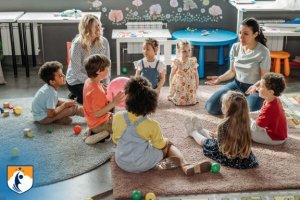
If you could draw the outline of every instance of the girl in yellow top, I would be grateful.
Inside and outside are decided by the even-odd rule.
[[[112,141],[118,145],[115,154],[116,163],[119,167],[127,172],[138,173],[147,171],[157,166],[162,169],[167,169],[171,167],[181,167],[182,171],[187,175],[191,175],[198,173],[206,172],[210,170],[211,162],[204,162],[196,164],[188,164],[180,151],[166,138],[162,135],[160,128],[159,123],[154,120],[149,118],[148,114],[154,113],[156,109],[158,100],[158,95],[152,87],[148,80],[140,76],[136,77],[132,77],[125,85],[125,92],[126,98],[125,102],[127,111],[122,111],[115,114],[112,124],[113,134]],[[163,158],[167,158],[163,162]]]

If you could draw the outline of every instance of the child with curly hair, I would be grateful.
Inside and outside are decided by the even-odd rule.
[[[192,175],[209,171],[211,166],[210,162],[206,161],[195,164],[189,164],[183,156],[179,149],[174,146],[168,139],[163,136],[158,122],[150,118],[149,114],[154,113],[157,107],[158,99],[158,95],[152,87],[149,81],[143,77],[139,76],[137,77],[133,77],[125,84],[125,92],[126,98],[125,102],[127,111],[121,111],[115,114],[112,124],[113,134],[112,140],[117,146],[115,154],[115,159],[118,166],[122,169],[128,172],[137,173],[144,172],[156,167],[163,169],[167,169],[171,166],[176,167],[180,167],[186,175]]]

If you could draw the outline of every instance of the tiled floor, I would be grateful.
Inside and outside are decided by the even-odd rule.
[[[35,192],[41,196],[43,200],[63,200],[61,199],[83,200],[111,189],[111,177],[110,164],[109,162],[90,172],[71,179],[54,184],[38,188],[34,188]],[[38,77],[37,72],[39,68],[31,68],[30,71],[31,75],[29,79],[25,77],[25,70],[22,66],[18,68],[19,74],[18,78],[14,78],[13,73],[12,66],[3,66],[4,75],[8,83],[5,85],[0,85],[0,99],[6,99],[24,97],[30,97],[34,95],[38,88],[40,88],[43,83]],[[239,193],[217,194],[177,197],[159,198],[162,199],[189,199],[221,199],[226,197],[230,199],[242,199],[242,197],[250,197],[259,196],[263,199],[273,199],[273,196],[292,195],[300,195],[300,192],[295,190],[287,190],[285,191],[268,191],[256,193]],[[285,92],[289,92],[300,91],[300,68],[292,68],[291,76],[286,79],[288,87]],[[206,64],[206,75],[216,75],[220,74],[226,70],[225,66],[220,67],[213,63]],[[59,89],[59,97],[67,97],[68,92],[65,86]],[[133,67],[129,67],[127,76],[134,73]],[[114,199],[110,193],[108,196],[99,198],[97,199]],[[116,73],[113,69],[112,76],[114,78]],[[200,84],[204,84],[204,80],[200,80]],[[168,79],[166,83],[168,86]],[[46,193],[48,195],[42,195]]]

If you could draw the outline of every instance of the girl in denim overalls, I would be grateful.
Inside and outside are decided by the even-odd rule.
[[[188,164],[182,154],[168,139],[163,136],[158,122],[148,117],[148,115],[155,112],[157,105],[158,95],[151,86],[150,82],[146,79],[140,76],[136,77],[133,77],[125,84],[126,106],[127,111],[121,111],[115,114],[112,124],[113,134],[112,138],[113,142],[117,144],[115,155],[115,161],[120,168],[128,172],[135,173],[144,172],[156,167],[159,169],[168,169],[176,167],[180,167],[186,175],[193,175],[196,173],[206,172],[210,170],[211,163],[207,161],[195,164]]]
[[[170,90],[168,100],[172,101],[176,105],[193,105],[198,103],[198,100],[196,92],[199,85],[199,78],[197,69],[198,65],[196,57],[191,57],[191,44],[187,41],[180,41],[176,46],[178,58],[173,61],[169,80],[170,86]]]
[[[164,84],[165,81],[166,67],[164,63],[156,58],[156,56],[158,49],[158,41],[154,39],[150,38],[147,38],[143,44],[143,50],[144,58],[140,60],[134,62],[135,66],[136,72],[135,76],[140,76],[140,75],[146,78],[151,82],[153,90],[154,89],[159,94],[161,89]]]

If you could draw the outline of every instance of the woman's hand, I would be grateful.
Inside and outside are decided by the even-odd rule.
[[[221,83],[221,81],[219,77],[220,76],[207,76],[206,78],[209,80],[205,82],[205,84],[210,85],[216,85],[220,83]]]
[[[258,89],[256,85],[251,85],[253,86],[250,86],[246,92],[245,93],[245,94],[250,95],[254,94]]]

